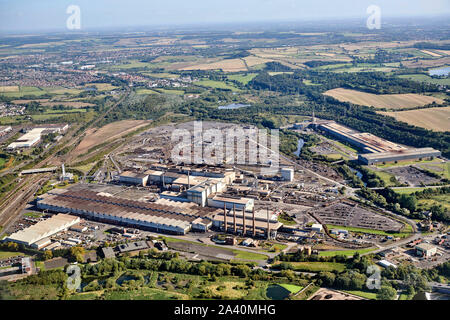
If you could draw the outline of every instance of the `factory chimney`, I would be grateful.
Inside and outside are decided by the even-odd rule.
[[[62,167],[62,176],[64,179],[65,175],[65,166],[63,162]]]
[[[252,215],[253,223],[253,237],[257,236],[256,235],[255,222],[255,208],[253,207]]]
[[[224,228],[226,234],[227,231],[227,216],[226,203],[224,203]]]
[[[267,239],[270,240],[270,223],[269,212],[269,208],[267,208]]]
[[[163,172],[162,178],[163,188],[164,190],[165,188],[165,173],[167,172]]]
[[[190,189],[190,170],[188,170],[188,189]]]
[[[233,204],[233,208],[234,224],[234,233],[237,233],[237,228],[236,219],[235,204]]]
[[[245,206],[243,206],[243,212],[242,210],[243,216],[243,234],[245,237],[246,231],[246,227],[245,212]]]

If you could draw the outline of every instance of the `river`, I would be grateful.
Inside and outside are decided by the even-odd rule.
[[[303,147],[305,143],[303,139],[300,138],[298,141],[298,147],[294,154],[299,157],[300,157],[300,154]]]

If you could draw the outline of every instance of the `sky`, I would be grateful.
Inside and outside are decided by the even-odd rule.
[[[278,22],[286,21],[293,22],[299,22],[307,20],[322,20],[354,18],[359,18],[365,21],[369,15],[366,11],[370,5],[376,5],[380,7],[382,17],[408,17],[446,15],[450,15],[450,0],[0,0],[0,32],[36,31],[66,29],[68,19],[70,15],[65,12],[70,5],[77,5],[80,9],[81,30],[90,30],[98,28],[117,28],[147,26],[193,25],[229,23]]]

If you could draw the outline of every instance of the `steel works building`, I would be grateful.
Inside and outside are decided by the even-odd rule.
[[[371,165],[379,163],[412,160],[417,159],[437,157],[441,157],[441,152],[432,148],[408,148],[384,139],[378,137],[369,133],[362,133],[338,124],[332,120],[328,122],[324,122],[318,125],[320,129],[362,150],[363,153],[358,155],[358,159],[362,164]]]
[[[57,214],[46,220],[37,223],[25,229],[12,234],[3,241],[9,242],[13,242],[30,246],[34,244],[40,242],[40,241],[53,235],[57,233],[68,229],[72,226],[80,222],[80,217],[64,214]]]
[[[74,214],[91,220],[120,225],[137,228],[162,233],[183,235],[197,227],[199,225],[199,231],[204,231],[205,227],[198,224],[202,219],[214,216],[221,209],[205,208],[192,203],[182,203],[164,199],[162,203],[135,201],[106,195],[88,190],[73,190],[69,189],[59,189],[53,190],[37,198],[37,207],[42,210],[48,210],[54,212],[60,212]]]

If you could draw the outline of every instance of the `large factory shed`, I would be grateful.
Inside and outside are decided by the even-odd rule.
[[[363,154],[359,155],[358,160],[363,163],[367,165],[371,165],[379,163],[400,161],[417,159],[424,158],[438,157],[441,156],[441,152],[432,148],[420,148],[418,149],[411,149],[403,150],[400,152],[386,152]]]
[[[40,222],[25,229],[12,234],[4,240],[23,244],[29,246],[36,242],[53,235],[64,230],[66,230],[72,226],[80,222],[80,218],[75,216],[64,214],[58,214],[46,220]]]
[[[233,207],[237,210],[242,211],[240,210],[245,209],[246,211],[250,211],[253,210],[254,204],[254,199],[246,198],[236,198],[226,197],[218,195],[214,195],[216,196],[209,197],[207,200],[207,205],[210,207],[220,208],[224,208],[224,206],[228,209],[233,209]]]
[[[111,196],[102,195],[89,190],[82,190],[57,189],[37,198],[37,204],[38,208],[52,211],[72,213],[92,220],[132,227],[158,232],[170,234],[179,234],[183,235],[191,230],[193,221],[200,217],[205,218],[216,214],[217,210],[208,208],[174,205],[169,205],[139,201],[135,201]]]
[[[363,150],[367,153],[388,152],[392,152],[397,151],[406,150],[406,148],[402,146],[378,137],[369,133],[362,133],[338,124],[334,121],[330,121],[319,125],[319,128],[331,134],[344,141],[348,142],[353,145]]]

